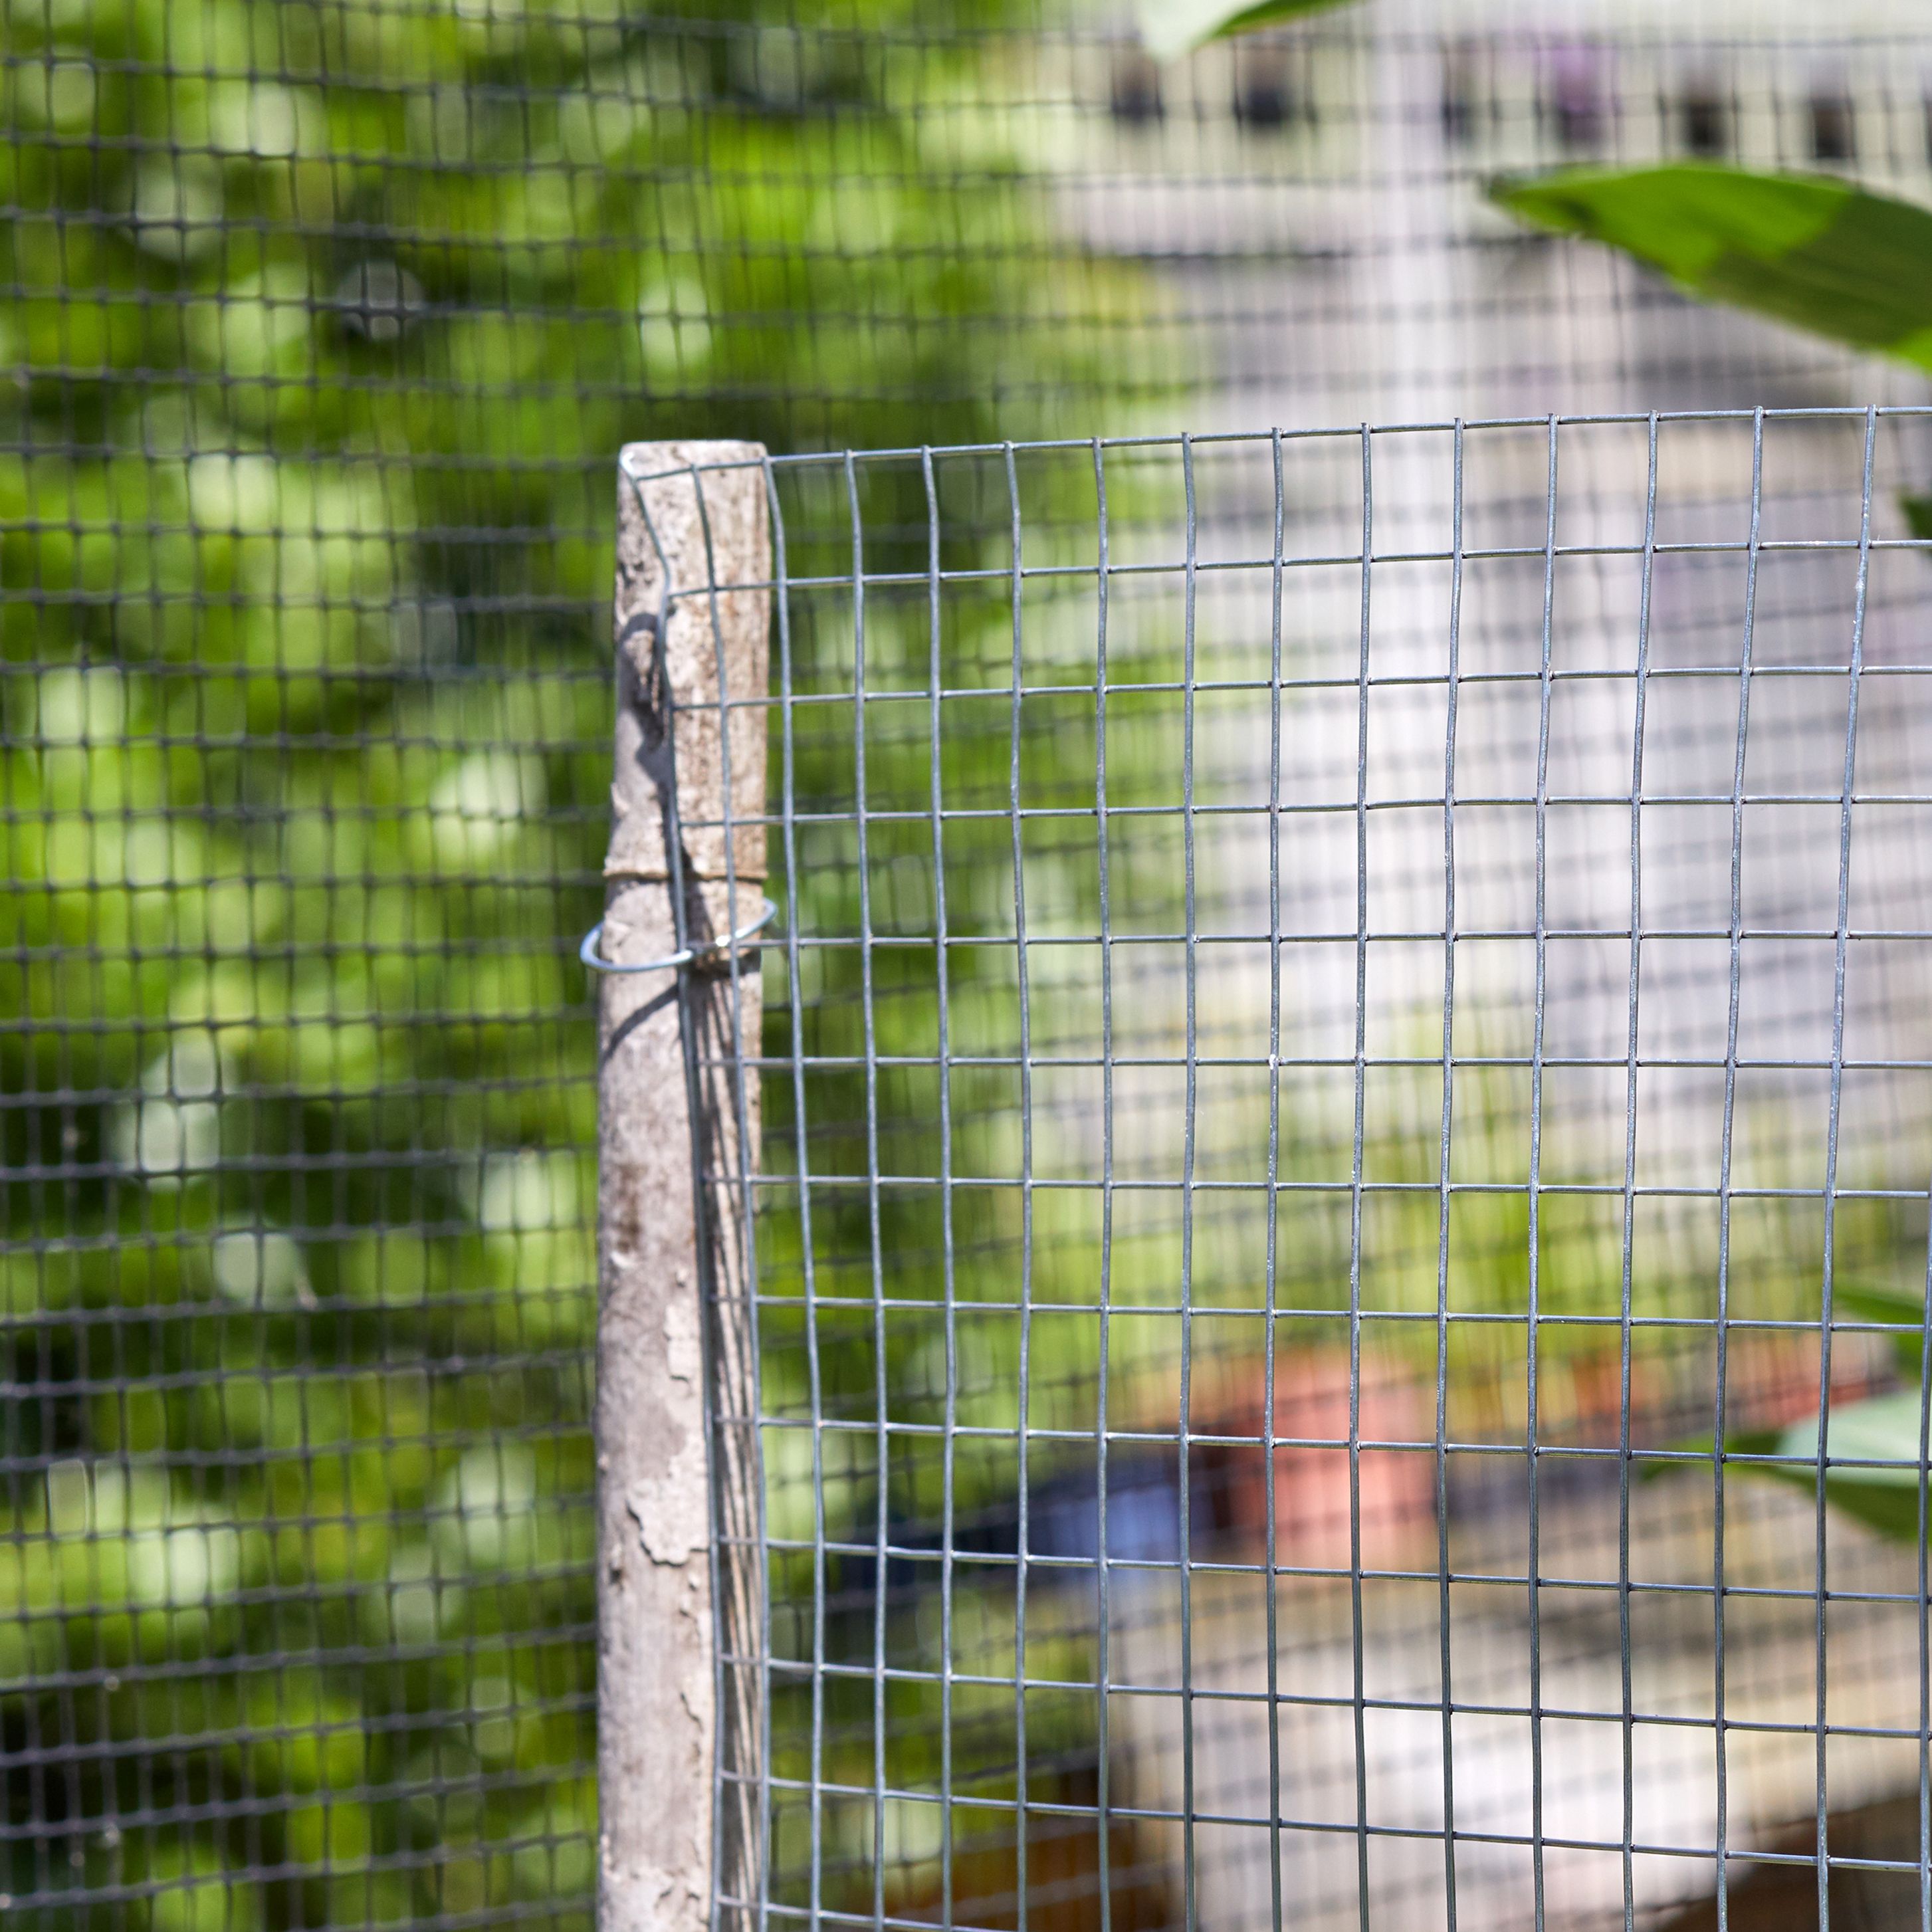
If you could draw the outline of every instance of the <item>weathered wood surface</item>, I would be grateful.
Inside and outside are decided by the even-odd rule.
[[[724,954],[687,969],[601,978],[599,1019],[599,1314],[595,1432],[598,1464],[598,1918],[601,1932],[693,1932],[708,1924],[714,1881],[723,1897],[755,1898],[760,1858],[760,1682],[754,1663],[719,1664],[719,1658],[756,1658],[760,1632],[754,1350],[744,1175],[758,1154],[758,1082],[739,1054],[756,1054],[761,1010],[755,953]],[[769,591],[712,588],[770,578],[765,478],[759,466],[706,472],[703,466],[763,457],[751,443],[632,445],[621,459],[615,616],[618,700],[602,954],[615,964],[664,957],[678,948],[674,877],[681,872],[688,943],[723,936],[757,918],[764,881],[765,716],[760,706],[727,711],[721,698],[761,699],[767,691]]]

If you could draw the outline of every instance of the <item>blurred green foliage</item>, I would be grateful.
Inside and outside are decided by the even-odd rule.
[[[1072,277],[1095,310],[1133,298],[1087,263],[1062,264],[1016,170],[946,106],[997,52],[998,10],[736,4],[686,23],[619,5],[41,0],[5,6],[1,390],[0,1130],[4,1138],[7,1487],[0,1516],[0,1719],[6,1754],[0,1887],[21,1925],[244,1932],[325,1924],[587,1920],[592,1826],[587,1349],[593,1324],[592,1045],[575,938],[596,915],[605,822],[612,459],[630,438],[747,435],[788,447],[980,440],[1037,427],[1092,379],[1064,321]],[[923,503],[868,484],[867,519],[922,544]],[[796,772],[802,800],[838,791],[838,758],[808,742]]]

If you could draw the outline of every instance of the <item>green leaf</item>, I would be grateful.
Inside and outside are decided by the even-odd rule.
[[[1883,1284],[1840,1282],[1834,1292],[1836,1310],[1860,1320],[1889,1324],[1894,1330],[1888,1337],[1902,1374],[1916,1383],[1922,1372],[1925,1306],[1924,1294]]]
[[[1914,1388],[1845,1404],[1830,1412],[1827,1438],[1826,1496],[1832,1504],[1896,1540],[1916,1542],[1920,1494],[1928,1473],[1921,1452],[1921,1394]],[[1736,1474],[1776,1481],[1815,1497],[1817,1489],[1817,1427],[1813,1419],[1778,1430],[1734,1431],[1724,1442],[1728,1468]],[[1896,1303],[1897,1290],[1840,1288],[1838,1299]],[[1642,1479],[1654,1480],[1684,1471],[1684,1463],[1670,1462],[1646,1464]],[[1674,1450],[1709,1454],[1713,1438],[1708,1435],[1672,1443]],[[1912,1300],[1912,1319],[1922,1313],[1922,1304]],[[1782,1461],[1729,1460],[1776,1456]]]
[[[1762,174],[1724,166],[1684,164],[1634,170],[1578,170],[1494,183],[1491,198],[1527,224],[1605,242],[1660,272],[1691,293],[1775,318],[1858,349],[1877,351],[1932,369],[1932,209],[1864,191],[1830,176]]]
[[[1898,502],[1912,536],[1922,540],[1932,539],[1932,494],[1908,494],[1900,495]]]
[[[1916,1542],[1920,1497],[1928,1474],[1922,1450],[1922,1393],[1916,1388],[1856,1402],[1832,1410],[1828,1420],[1826,1493],[1832,1504],[1896,1540]],[[1780,1440],[1780,1454],[1816,1461],[1818,1430],[1814,1420],[1792,1425]],[[1755,1470],[1816,1492],[1816,1471],[1795,1465]]]
[[[1342,0],[1142,0],[1138,14],[1143,41],[1148,52],[1161,62],[1173,60],[1216,38],[1236,36],[1340,4]]]
[[[1726,1456],[1772,1455],[1779,1453],[1782,1432],[1774,1430],[1735,1431],[1724,1439],[1724,1452]],[[1678,1460],[1646,1460],[1638,1465],[1638,1480],[1641,1482],[1654,1481],[1683,1473],[1690,1466]],[[1665,1446],[1675,1455],[1694,1455],[1708,1458],[1714,1449],[1714,1437],[1708,1432],[1676,1440]]]

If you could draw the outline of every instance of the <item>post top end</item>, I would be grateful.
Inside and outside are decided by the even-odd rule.
[[[641,481],[696,467],[704,470],[761,465],[767,454],[766,446],[753,441],[722,439],[638,442],[623,445],[619,453],[619,467],[634,480]]]

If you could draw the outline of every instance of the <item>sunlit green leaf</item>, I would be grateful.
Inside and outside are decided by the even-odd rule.
[[[1342,4],[1342,0],[1143,0],[1139,14],[1143,41],[1150,53],[1162,62],[1174,59],[1212,40],[1240,34]]]
[[[1497,182],[1492,198],[1528,224],[1609,243],[1666,275],[1689,292],[1784,321],[1857,348],[1880,352],[1932,368],[1932,209],[1866,191],[1832,177],[1761,173],[1713,165],[1681,164],[1635,170],[1579,170]]]

